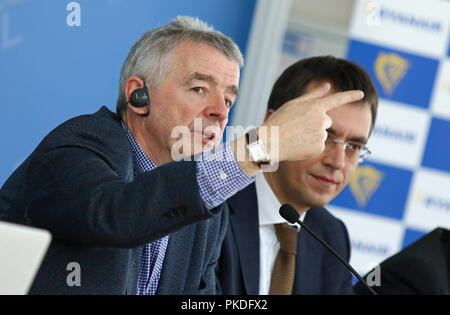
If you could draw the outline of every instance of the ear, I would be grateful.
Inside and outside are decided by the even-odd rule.
[[[127,109],[136,114],[141,115],[145,114],[147,111],[147,107],[136,107],[132,105],[128,102],[133,91],[144,87],[144,81],[140,78],[136,76],[133,76],[129,77],[125,84],[124,89],[125,94],[127,101]]]
[[[266,113],[264,120],[265,123],[271,115],[276,111],[272,109],[269,109]]]

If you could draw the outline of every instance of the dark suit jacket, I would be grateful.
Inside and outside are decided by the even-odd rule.
[[[433,294],[446,295],[450,295],[450,231],[443,228],[437,228],[410,245],[401,251],[385,260],[380,265],[379,280],[379,286],[372,286],[373,290],[382,295],[396,295],[403,294],[428,295]],[[364,295],[371,294],[359,281],[354,288],[356,294]],[[371,274],[373,270],[364,277],[366,282],[368,277],[375,282],[375,274]]]
[[[221,242],[226,232],[227,214],[219,207],[210,212],[205,209],[198,191],[195,162],[182,162],[170,163],[135,177],[130,146],[117,115],[102,107],[97,113],[74,118],[64,123],[48,134],[34,151],[9,178],[0,191],[0,219],[50,230],[53,236],[51,245],[30,291],[33,294],[136,294],[140,249],[145,244],[170,234],[169,242],[157,294],[198,294],[215,292],[215,267],[219,254]],[[66,279],[72,270],[65,270],[70,262],[78,262],[81,268],[81,287],[68,287]]]
[[[230,219],[229,228],[224,241],[217,271],[218,283],[218,291],[224,294],[253,295],[259,294],[259,230],[256,185],[252,184],[226,201],[230,209]],[[293,294],[353,294],[350,272],[330,253],[316,240],[303,229],[301,229],[299,235]],[[323,208],[309,209],[303,221],[319,236],[333,247],[335,251],[348,261],[350,254],[350,247],[348,233],[344,224]]]

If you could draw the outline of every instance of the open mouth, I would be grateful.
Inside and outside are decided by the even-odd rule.
[[[214,134],[207,133],[203,133],[203,137],[208,139],[210,140],[214,139]]]
[[[209,143],[215,140],[215,133],[211,132],[207,132],[206,131],[202,132],[202,141],[205,145],[205,143]]]

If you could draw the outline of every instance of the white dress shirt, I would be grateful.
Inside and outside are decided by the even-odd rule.
[[[257,173],[255,180],[258,204],[259,224],[260,250],[260,276],[259,295],[267,295],[269,294],[272,271],[280,247],[278,239],[275,232],[274,225],[281,223],[288,223],[279,215],[279,211],[281,204],[267,182],[263,173]],[[299,225],[295,223],[296,228],[300,229]],[[299,218],[303,220],[305,213]]]

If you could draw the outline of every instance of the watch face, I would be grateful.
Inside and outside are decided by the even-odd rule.
[[[250,159],[251,158],[254,162],[267,161],[268,161],[268,155],[265,149],[264,145],[262,141],[258,140],[258,141],[253,143],[248,146]]]
[[[263,159],[264,155],[260,148],[255,148],[254,152],[253,150],[252,159],[255,161],[261,161],[259,160]]]

